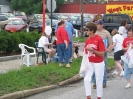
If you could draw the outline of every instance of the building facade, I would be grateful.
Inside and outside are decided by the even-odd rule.
[[[10,4],[7,0],[0,0],[0,12],[7,12],[11,11]]]

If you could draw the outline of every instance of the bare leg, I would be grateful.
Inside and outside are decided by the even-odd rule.
[[[74,57],[75,47],[73,47],[72,50],[72,56],[70,60],[74,59]]]
[[[117,70],[117,66],[122,72],[123,70],[123,69],[121,65],[120,60],[116,61],[115,60],[116,68]]]
[[[47,49],[46,52],[49,53],[49,58],[52,59],[55,54],[56,50],[51,48],[52,49]]]

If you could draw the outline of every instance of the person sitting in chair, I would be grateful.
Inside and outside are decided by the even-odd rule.
[[[49,43],[49,39],[48,41],[49,36],[48,35],[44,33],[45,34],[42,34],[41,38],[40,38],[38,43],[38,47],[43,47],[45,52],[49,54],[48,57],[48,62],[52,60],[53,56],[55,55],[56,49],[53,49],[53,47],[49,47],[48,49],[48,46],[52,46],[53,44],[54,43]]]
[[[79,42],[73,42],[72,53],[71,62],[74,58],[74,53],[75,53],[77,58],[81,57],[81,55],[79,53],[79,46],[80,46]]]

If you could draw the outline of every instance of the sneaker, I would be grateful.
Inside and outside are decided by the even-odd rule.
[[[69,68],[71,67],[70,64],[67,64],[66,67]]]
[[[93,87],[93,89],[96,89],[96,84],[94,84]]]
[[[116,70],[111,74],[114,75],[118,75],[118,72]]]
[[[121,71],[120,76],[121,77],[125,76],[124,75],[124,71]]]
[[[49,58],[47,59],[47,63],[49,63],[53,60],[50,58]]]
[[[106,88],[106,84],[103,84],[103,88]]]
[[[129,83],[125,86],[126,90],[127,88],[131,88],[131,84]]]
[[[60,67],[64,66],[62,65],[64,64],[59,64]]]

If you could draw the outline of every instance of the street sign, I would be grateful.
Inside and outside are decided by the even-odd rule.
[[[51,0],[47,0],[47,8],[50,13],[51,11],[51,7],[52,9],[52,11],[53,13],[56,8],[56,1],[55,0]],[[51,5],[51,1],[52,1],[52,8]]]

